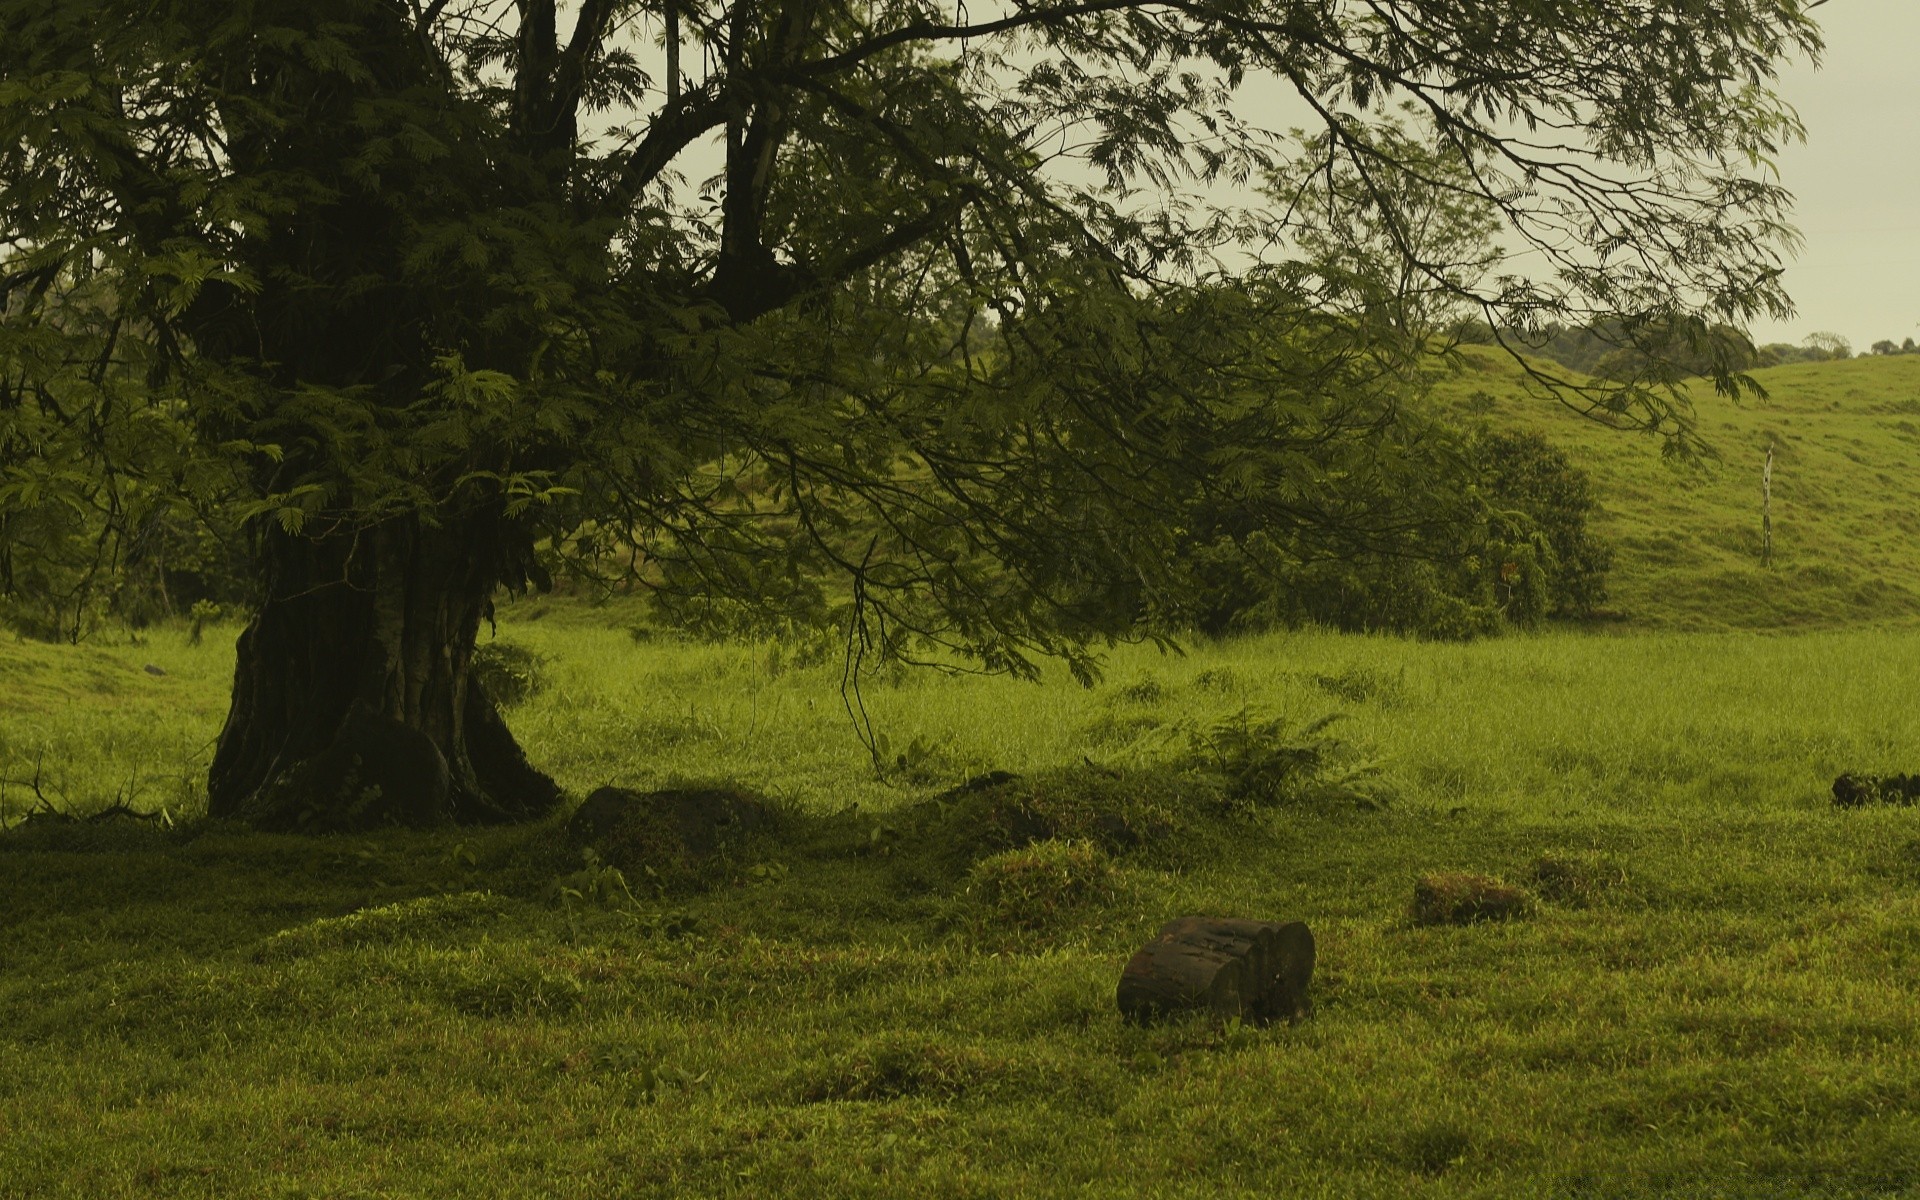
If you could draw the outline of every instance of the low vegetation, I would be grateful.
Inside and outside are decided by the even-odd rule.
[[[861,697],[889,752],[882,775],[852,732],[832,665],[797,665],[770,645],[636,642],[614,610],[534,603],[504,613],[501,661],[541,665],[512,719],[571,791],[720,781],[769,798],[779,821],[693,880],[609,879],[568,845],[563,825],[310,839],[261,835],[197,819],[189,783],[220,718],[233,630],[155,632],[143,646],[2,644],[7,832],[0,839],[0,1174],[16,1196],[1234,1195],[1445,1196],[1710,1194],[1769,1198],[1888,1194],[1920,1168],[1920,1034],[1906,981],[1920,913],[1920,817],[1905,806],[1836,810],[1826,792],[1836,773],[1911,770],[1920,717],[1904,698],[1920,660],[1920,633],[1521,635],[1463,645],[1302,632],[1194,645],[1184,658],[1123,649],[1098,687],[910,674],[867,680]],[[1169,916],[1188,912],[1308,921],[1320,945],[1311,1018],[1270,1028],[1121,1022],[1112,992],[1126,957]],[[1415,920],[1416,885],[1434,873],[1504,880],[1529,900],[1511,919],[1425,926]],[[174,821],[28,819],[35,759],[53,804],[166,806]]]

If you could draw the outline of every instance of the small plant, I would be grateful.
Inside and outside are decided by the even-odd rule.
[[[590,847],[582,850],[582,869],[557,878],[552,886],[553,899],[571,912],[576,907],[596,906],[605,907],[635,903],[635,898],[622,871],[603,862],[595,850]]]
[[[1318,795],[1337,795],[1355,799],[1369,806],[1378,803],[1369,783],[1381,769],[1376,762],[1341,763],[1345,745],[1325,732],[1343,716],[1336,712],[1297,726],[1287,717],[1261,717],[1246,707],[1205,727],[1188,731],[1187,768],[1219,779],[1238,805],[1255,810],[1299,801]]]
[[[914,736],[905,746],[897,750],[886,733],[876,733],[873,749],[875,762],[882,776],[890,782],[912,786],[926,786],[965,772],[948,738],[934,738],[923,734]]]
[[[1364,667],[1354,666],[1332,673],[1320,673],[1312,676],[1312,680],[1319,689],[1341,700],[1354,704],[1375,700],[1390,708],[1403,698],[1405,687],[1405,670],[1403,666],[1396,677]]]
[[[476,646],[471,663],[471,671],[489,697],[503,707],[518,705],[541,691],[546,685],[546,661],[544,657],[522,646],[509,642],[492,641]]]
[[[1231,667],[1219,666],[1205,669],[1197,674],[1192,681],[1195,688],[1205,691],[1220,693],[1232,693],[1240,690],[1244,686],[1237,673]]]
[[[1117,693],[1120,699],[1133,704],[1155,704],[1166,698],[1168,690],[1160,680],[1150,675],[1143,675],[1120,687]]]
[[[195,600],[189,613],[191,621],[187,643],[192,646],[198,646],[202,644],[204,630],[207,625],[219,621],[224,611],[219,604],[207,599]]]

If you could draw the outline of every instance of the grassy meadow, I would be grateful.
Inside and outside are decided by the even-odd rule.
[[[1920,818],[1912,809],[1835,810],[1826,792],[1839,771],[1920,771],[1920,560],[1902,540],[1919,510],[1898,407],[1920,393],[1920,358],[1766,371],[1767,406],[1699,406],[1724,462],[1676,475],[1651,446],[1522,406],[1513,378],[1489,361],[1444,386],[1449,403],[1547,431],[1593,473],[1617,546],[1615,622],[1460,645],[1307,632],[1113,652],[1098,687],[903,672],[866,678],[859,697],[885,752],[879,773],[848,717],[838,662],[808,662],[777,644],[702,645],[636,635],[620,609],[530,600],[505,608],[497,639],[536,655],[540,685],[508,715],[532,755],[578,797],[598,786],[725,782],[769,797],[780,819],[690,883],[605,886],[566,845],[562,826],[314,838],[268,836],[201,820],[204,770],[224,711],[235,628],[69,647],[0,640],[0,1024],[0,1197],[913,1197],[1118,1196],[1835,1198],[1914,1195],[1920,1167]],[[1311,1017],[1290,1025],[1123,1024],[1112,995],[1123,962],[1165,919],[1190,912],[1307,921],[1320,944]],[[1125,849],[1072,840],[1011,849],[963,803],[927,799],[987,770],[1018,771],[1033,803],[1153,812],[1165,835]],[[1517,920],[1428,928],[1410,919],[1414,881],[1434,870],[1482,872],[1529,889],[1532,906]],[[1776,569],[1757,569],[1756,449],[1776,436]],[[1264,752],[1312,745],[1318,767],[1265,794],[1234,790]],[[41,796],[81,812],[120,799],[168,820],[22,821]]]
[[[1658,438],[1615,433],[1530,390],[1509,357],[1491,347],[1463,346],[1460,371],[1443,374],[1434,389],[1441,403],[1461,419],[1544,434],[1592,477],[1600,509],[1592,527],[1616,547],[1609,609],[1631,629],[1778,630],[1915,624],[1920,610],[1920,476],[1911,469],[1920,449],[1920,355],[1879,356],[1770,368],[1752,372],[1768,396],[1735,404],[1698,381],[1688,397],[1711,456],[1690,465],[1664,461]],[[1775,453],[1772,488],[1773,566],[1761,567],[1761,468],[1770,445]]]

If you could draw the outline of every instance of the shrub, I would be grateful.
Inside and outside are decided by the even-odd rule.
[[[1320,800],[1356,801],[1371,807],[1380,801],[1372,792],[1378,764],[1354,760],[1345,744],[1326,732],[1341,716],[1334,713],[1298,726],[1288,717],[1263,716],[1244,706],[1233,714],[1189,731],[1187,752],[1181,761],[1183,768],[1219,783],[1231,809],[1250,810]]]
[[[1604,601],[1612,550],[1586,528],[1595,504],[1587,475],[1538,434],[1488,432],[1457,441],[1448,452],[1432,451],[1430,492],[1401,506],[1418,513],[1382,530],[1363,547],[1334,554],[1254,528],[1229,506],[1197,505],[1190,517],[1194,533],[1183,563],[1193,583],[1186,617],[1208,634],[1312,623],[1355,631],[1407,632],[1438,639],[1465,640],[1552,617],[1585,617]]]

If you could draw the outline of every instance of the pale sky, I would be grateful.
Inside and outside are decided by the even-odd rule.
[[[1858,353],[1880,338],[1920,340],[1920,69],[1920,0],[1832,0],[1816,12],[1828,43],[1823,65],[1817,72],[1800,62],[1782,73],[1779,89],[1807,125],[1807,141],[1781,155],[1781,180],[1796,196],[1795,218],[1806,244],[1783,280],[1799,314],[1785,323],[1765,322],[1753,329],[1756,340],[1797,342],[1814,331],[1834,331],[1848,338]]]

